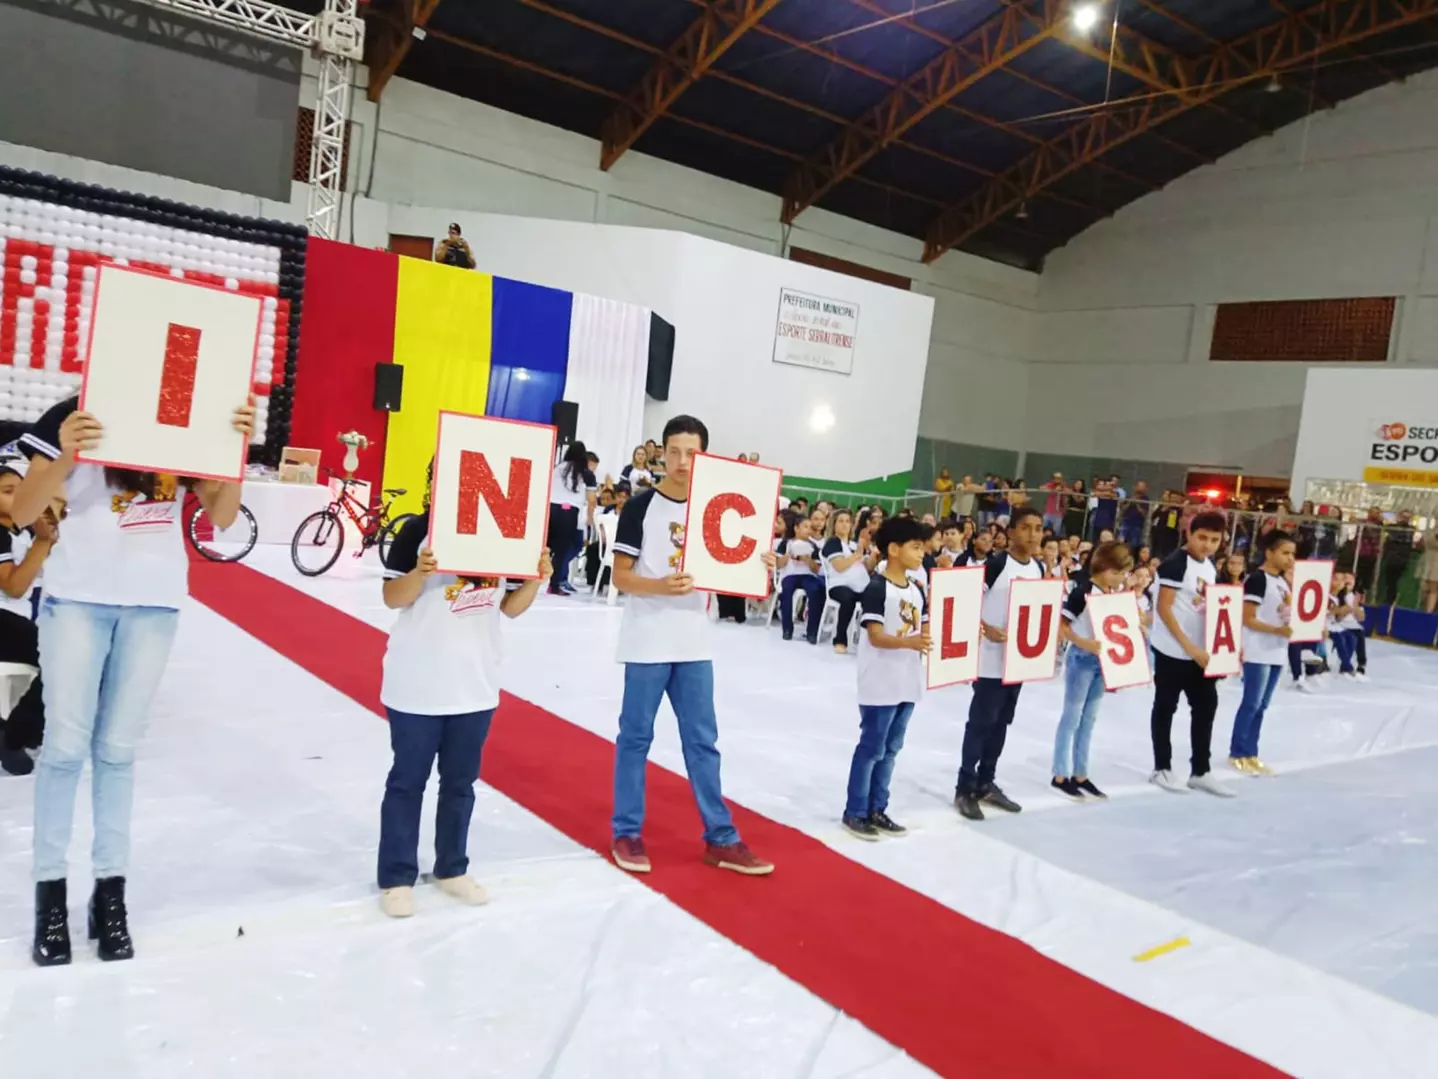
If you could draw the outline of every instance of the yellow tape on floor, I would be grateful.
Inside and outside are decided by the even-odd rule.
[[[1180,937],[1140,953],[1133,957],[1134,962],[1146,962],[1191,945],[1191,941],[1186,937]]]

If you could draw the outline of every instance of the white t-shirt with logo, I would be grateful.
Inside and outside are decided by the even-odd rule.
[[[787,556],[787,561],[780,571],[780,581],[790,577],[807,576],[815,576],[815,572],[810,567],[808,563],[802,560],[817,559],[819,552],[818,547],[814,541],[800,538],[795,538],[781,541],[777,550],[781,554]]]
[[[142,492],[111,488],[106,482],[103,466],[77,463],[66,481],[67,515],[61,526],[61,535],[46,563],[45,593],[55,599],[109,605],[179,609],[188,594],[188,560],[181,525],[184,491],[173,476],[146,473],[151,489]],[[60,456],[59,426],[78,406],[75,398],[51,407],[20,440],[20,448],[26,455],[53,461]]]
[[[695,591],[683,596],[627,595],[625,599],[617,653],[619,663],[675,663],[711,660],[712,656],[706,594]],[[674,500],[654,487],[630,498],[620,516],[614,543],[614,552],[634,558],[634,572],[643,578],[662,579],[680,571],[686,530],[687,500]]]
[[[925,682],[922,653],[906,649],[879,649],[870,644],[866,628],[859,636],[857,659],[858,704],[862,706],[886,706],[916,702],[922,696]],[[897,586],[883,574],[875,573],[861,594],[859,622],[862,629],[873,623],[881,624],[885,633],[898,637],[918,636],[929,617],[926,590],[921,582],[906,574],[907,586]]]
[[[822,561],[827,577],[827,588],[847,587],[860,594],[868,587],[871,573],[862,558],[855,561],[844,571],[837,571],[832,564],[835,559],[851,556],[857,551],[857,544],[853,539],[843,540],[837,537],[831,537],[825,542],[822,552]]]
[[[506,592],[520,587],[524,583],[433,574],[425,581],[418,599],[401,611],[389,635],[383,666],[381,702],[391,709],[420,715],[443,716],[491,710],[499,705],[499,669],[502,661],[501,602]],[[390,549],[383,573],[386,580],[398,579],[414,569],[428,533],[429,519],[427,511],[404,522]]]
[[[1336,622],[1337,628],[1341,630],[1360,630],[1364,629],[1364,622],[1360,620],[1356,611],[1351,611]],[[1355,607],[1357,603],[1355,593],[1351,590],[1344,590],[1338,596],[1338,606]]]
[[[34,541],[34,535],[31,530],[0,527],[0,565],[8,564],[18,566],[25,558]],[[42,574],[37,574],[28,592],[20,597],[13,597],[0,590],[0,610],[6,610],[21,616],[28,620],[32,617],[31,595],[40,585]]]
[[[1204,602],[1207,588],[1216,582],[1216,571],[1212,561],[1195,559],[1184,549],[1180,549],[1160,563],[1158,574],[1159,590],[1170,589],[1176,591],[1171,610],[1179,626],[1192,644],[1202,649],[1205,638],[1205,617]],[[1152,648],[1174,659],[1189,659],[1188,654],[1170,631],[1160,615],[1156,603],[1151,639]]]
[[[1267,625],[1286,626],[1289,617],[1290,587],[1281,575],[1272,575],[1258,567],[1245,579],[1244,604],[1257,603],[1257,619]],[[1243,659],[1245,663],[1272,665],[1286,664],[1289,640],[1281,635],[1255,631],[1245,628],[1242,638]]]
[[[999,552],[990,556],[985,565],[985,590],[981,607],[981,622],[999,629],[1007,629],[1011,586],[1015,580],[1038,580],[1043,578],[1043,566],[1036,556],[1025,563],[1017,560],[1007,552]],[[982,635],[979,650],[979,678],[1001,679],[1003,675],[1005,646]]]

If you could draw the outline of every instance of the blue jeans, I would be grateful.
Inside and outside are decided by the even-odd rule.
[[[1105,690],[1099,658],[1074,646],[1068,650],[1064,671],[1065,687],[1064,702],[1055,740],[1052,774],[1058,778],[1088,778],[1088,759],[1093,727]]]
[[[1243,668],[1243,696],[1235,717],[1230,744],[1230,757],[1237,758],[1257,757],[1261,727],[1266,710],[1281,679],[1283,664],[1244,663]]]
[[[1347,630],[1334,630],[1330,635],[1340,662],[1340,673],[1352,673],[1354,669],[1354,658],[1356,643],[1354,632]]]
[[[178,624],[179,611],[167,608],[127,607],[62,601],[48,596],[40,608],[38,636],[47,727],[36,771],[34,823],[34,874],[37,881],[65,879],[77,787],[86,760],[91,760],[94,829],[92,864],[96,878],[123,876],[128,872],[135,750],[147,726],[149,708],[164,671]]]
[[[414,885],[418,877],[418,848],[424,791],[437,755],[438,759],[439,787],[436,811],[434,878],[444,879],[463,875],[468,871],[467,840],[474,802],[473,785],[479,774],[481,758],[494,710],[439,716],[413,714],[387,708],[394,761],[387,779],[382,805],[377,879],[380,889]]]
[[[806,618],[806,638],[812,642],[816,641],[825,604],[825,592],[822,579],[816,575],[805,573],[782,578],[779,601],[782,630],[786,636],[793,634],[793,596],[795,591],[802,589],[807,597]]]
[[[912,701],[894,705],[880,706],[860,705],[860,738],[851,761],[845,817],[864,819],[887,809],[890,791],[889,787],[897,755],[902,748],[907,727],[914,708]]]
[[[704,827],[704,839],[707,844],[726,845],[738,842],[739,836],[722,796],[716,719],[713,698],[713,664],[708,660],[673,663],[627,663],[615,758],[612,834],[616,838],[641,836],[645,809],[645,772],[656,716],[662,698],[667,694],[677,720],[686,769]]]

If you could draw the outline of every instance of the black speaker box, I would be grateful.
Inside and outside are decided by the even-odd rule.
[[[578,406],[576,402],[560,400],[553,403],[551,410],[551,424],[558,429],[557,442],[561,445],[572,443],[575,439],[577,428]]]
[[[648,397],[658,401],[668,401],[675,344],[675,327],[651,311],[648,361],[645,390]]]
[[[403,380],[403,368],[400,364],[380,362],[375,365],[373,409],[397,413],[401,408]]]

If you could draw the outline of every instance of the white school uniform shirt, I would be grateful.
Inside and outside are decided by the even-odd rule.
[[[712,652],[706,594],[696,591],[683,596],[629,595],[625,597],[617,653],[619,663],[675,663],[712,660]],[[642,577],[659,579],[680,571],[686,530],[687,500],[674,500],[654,487],[630,498],[621,514],[614,540],[614,552],[635,558],[634,572]]]
[[[857,551],[857,544],[853,539],[843,540],[837,537],[830,537],[825,543],[822,549],[822,563],[827,576],[827,587],[832,588],[838,586],[848,587],[861,595],[869,584],[871,574],[862,559],[857,560],[844,571],[836,571],[832,564],[834,559],[851,556]]]
[[[907,586],[897,586],[881,573],[874,573],[861,594],[859,620],[861,628],[857,656],[857,678],[858,704],[862,706],[885,706],[916,702],[923,694],[925,680],[922,654],[914,650],[879,649],[870,644],[866,626],[878,623],[886,633],[899,637],[917,636],[928,621],[927,590],[921,582],[906,574]]]
[[[626,466],[621,472],[621,479],[630,485],[631,491],[636,492],[654,483],[653,473],[646,468],[631,465]]]
[[[1205,636],[1205,614],[1203,603],[1207,587],[1216,582],[1216,571],[1212,561],[1195,559],[1184,549],[1180,549],[1161,563],[1158,573],[1159,588],[1176,590],[1172,610],[1175,618],[1183,632],[1195,646],[1202,648]],[[1188,655],[1159,615],[1156,601],[1151,643],[1156,651],[1175,659],[1188,659]]]
[[[103,466],[77,463],[65,483],[68,505],[61,538],[46,561],[45,594],[60,600],[109,605],[179,609],[188,594],[188,558],[180,525],[184,491],[173,476],[155,473],[150,491],[140,492],[112,488],[106,483]],[[59,426],[78,406],[75,398],[52,406],[20,440],[20,449],[28,456],[54,461],[60,456]]]
[[[814,541],[795,538],[781,541],[777,549],[779,553],[788,556],[788,560],[780,571],[780,580],[801,576],[816,576],[807,564],[797,560],[819,557],[819,550]]]
[[[420,596],[409,607],[402,609],[389,635],[383,663],[381,702],[391,709],[421,715],[442,716],[484,711],[498,707],[500,690],[499,671],[502,661],[501,602],[506,592],[523,586],[519,581],[502,582],[496,578],[475,579],[435,573],[425,580]],[[398,579],[414,569],[429,530],[428,511],[404,522],[392,545],[384,569],[385,580]]]
[[[557,505],[565,507],[582,507],[586,505],[586,493],[597,491],[598,485],[594,473],[586,468],[578,471],[570,478],[570,468],[568,463],[562,462],[554,468],[551,481],[550,496],[551,505]]]
[[[1251,572],[1244,584],[1244,602],[1257,604],[1256,616],[1259,621],[1274,626],[1284,626],[1288,622],[1291,590],[1286,580],[1280,575],[1269,574],[1260,567]],[[1287,651],[1289,640],[1281,635],[1244,629],[1242,641],[1243,659],[1245,663],[1272,665],[1284,665],[1287,661]]]
[[[1062,618],[1068,623],[1071,633],[1080,638],[1094,639],[1095,635],[1088,603],[1089,596],[1104,593],[1092,580],[1087,571],[1081,571],[1069,580],[1070,588],[1061,612]],[[1123,590],[1121,586],[1114,591]]]
[[[1014,580],[1040,580],[1043,576],[1043,567],[1036,557],[1021,563],[1006,551],[992,554],[985,565],[985,590],[981,607],[981,619],[984,624],[1000,629],[1008,629],[1010,588]],[[1003,675],[1005,645],[981,636],[979,651],[979,678],[1001,679]]]
[[[0,564],[18,565],[23,561],[34,541],[33,531],[29,529],[14,529],[0,527]],[[28,592],[20,597],[12,597],[0,590],[0,610],[7,610],[28,620],[32,617],[31,595],[40,587],[41,574],[37,574]]]
[[[1343,630],[1362,630],[1364,625],[1355,612],[1351,612],[1337,622],[1337,628]],[[1339,596],[1339,606],[1351,606],[1355,604],[1355,597],[1352,590],[1344,590]]]

